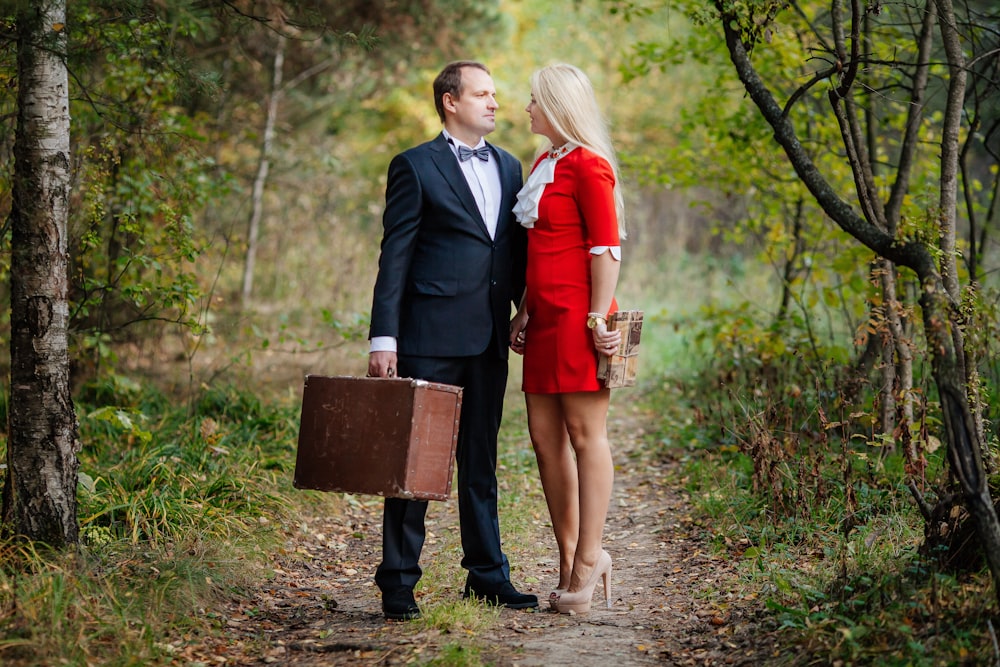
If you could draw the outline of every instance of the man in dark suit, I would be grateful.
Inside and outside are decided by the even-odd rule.
[[[511,213],[522,180],[520,161],[482,139],[495,129],[496,91],[488,69],[478,62],[462,61],[446,65],[434,82],[435,105],[445,130],[435,139],[397,155],[389,165],[381,251],[371,314],[369,375],[377,377],[410,377],[464,387],[456,457],[457,483],[464,568],[468,571],[464,596],[511,608],[537,607],[537,596],[519,593],[510,582],[509,563],[501,548],[497,503],[497,440],[507,379],[510,312],[524,289],[526,234]],[[383,521],[383,559],[374,577],[382,593],[383,612],[388,619],[412,619],[421,615],[412,592],[422,573],[418,562],[424,539],[427,502],[390,498],[385,501]]]

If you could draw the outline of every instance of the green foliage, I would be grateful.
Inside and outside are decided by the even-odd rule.
[[[457,57],[468,46],[502,39],[498,3],[461,0],[412,3],[331,2],[324,0],[293,0],[264,8],[184,2],[157,5],[131,0],[70,4],[68,19],[74,178],[69,235],[72,352],[79,376],[87,379],[124,364],[135,342],[164,341],[168,333],[201,336],[210,331],[213,310],[227,307],[237,284],[242,241],[233,213],[244,209],[263,126],[261,91],[267,91],[276,30],[289,36],[282,117],[272,188],[280,192],[284,177],[331,180],[346,177],[342,193],[377,192],[382,160],[359,169],[357,163],[331,170],[338,157],[334,142],[316,142],[313,131],[325,122],[345,124],[344,131],[359,139],[343,153],[354,156],[366,139],[388,145],[385,134],[404,132],[399,142],[409,143],[417,124],[400,122],[412,114],[411,86],[428,84],[424,63]],[[371,224],[371,207],[361,196],[350,202],[338,196],[346,220]],[[1,39],[0,79],[15,84],[15,42]],[[391,87],[403,92],[398,106],[379,108],[358,103]],[[0,88],[0,113],[16,116],[16,84]],[[10,173],[0,170],[0,215],[9,210]],[[276,271],[264,286],[291,286],[279,296],[299,297],[287,275]],[[359,247],[346,224],[336,234],[345,250]],[[9,255],[0,254],[0,284],[4,284]],[[329,212],[298,212],[311,224]],[[371,251],[361,247],[359,261],[372,266]],[[12,135],[0,133],[0,146],[9,149]],[[7,337],[5,315],[0,320],[0,344]],[[388,132],[375,132],[374,115]],[[317,287],[338,285],[338,275]],[[288,268],[302,274],[301,265],[290,261]],[[422,38],[433,31],[433,46]],[[313,149],[321,162],[311,163]]]
[[[0,577],[0,607],[30,608],[35,616],[4,619],[4,651],[38,651],[39,663],[113,663],[114,644],[150,665],[170,652],[150,639],[204,620],[189,616],[225,569],[230,543],[240,551],[285,515],[295,419],[292,408],[267,405],[257,393],[191,383],[194,394],[184,405],[112,372],[154,352],[159,383],[177,363],[204,352],[209,373],[237,367],[265,394],[261,359],[275,354],[277,367],[360,368],[386,164],[393,153],[432,136],[440,127],[430,100],[430,82],[444,61],[458,57],[482,58],[492,67],[502,103],[495,140],[528,161],[536,144],[521,113],[531,69],[557,59],[581,65],[595,82],[625,165],[632,236],[621,292],[647,308],[643,374],[664,403],[657,447],[688,462],[690,488],[702,504],[716,546],[744,564],[747,582],[765,597],[792,644],[848,662],[915,662],[940,652],[974,661],[986,645],[980,579],[935,575],[917,550],[921,528],[904,489],[907,467],[890,449],[902,435],[875,432],[876,402],[867,377],[846,372],[869,338],[883,330],[883,303],[868,271],[872,258],[831,226],[774,147],[771,130],[747,102],[731,71],[713,3],[616,0],[597,3],[304,1],[286,4],[290,40],[258,262],[259,313],[239,312],[236,302],[250,183],[257,164],[274,52],[274,26],[206,4],[125,1],[73,4],[71,49],[75,182],[71,236],[72,294],[82,436],[80,504],[87,565],[64,566],[26,554],[6,561],[33,562],[33,580],[12,568]],[[802,13],[773,11],[785,2],[725,2],[748,18],[742,30],[782,101],[828,64],[826,48],[809,29],[829,3],[799,3]],[[810,155],[835,187],[850,193],[853,184],[835,127],[824,118],[833,77],[816,82],[789,110]],[[898,92],[907,81],[900,68],[870,68],[863,73],[880,131],[872,141],[879,166],[894,163],[907,102]],[[996,297],[988,281],[963,297],[966,334],[981,368],[983,396],[998,394]],[[929,140],[922,149],[898,230],[899,238],[933,243],[937,237],[935,148]],[[545,519],[525,433],[504,455],[500,465],[527,475],[502,494],[509,529]],[[909,56],[900,7],[884,4],[871,39],[890,45],[901,62]],[[928,441],[942,432],[924,366],[917,365],[918,436]],[[986,221],[994,167],[977,158],[969,185],[971,210]],[[13,43],[0,43],[0,112],[14,114]],[[480,628],[459,604],[426,608],[429,627]],[[345,341],[356,344],[350,360],[288,362],[283,353],[333,348]],[[711,254],[683,257],[681,234],[714,232]],[[456,642],[444,660],[467,665],[485,661],[473,642]],[[156,348],[167,322],[189,328],[183,350]],[[903,274],[900,289],[907,323],[921,318]],[[0,166],[0,215],[9,210],[9,159]],[[940,131],[941,116],[930,112],[921,126],[931,140]],[[56,647],[39,630],[52,627],[73,646]],[[927,479],[940,478],[941,452],[930,457]],[[872,175],[888,191],[893,175],[886,169]],[[9,148],[11,127],[0,126],[0,145]],[[0,285],[8,269],[9,254],[0,252]]]
[[[743,97],[745,89],[734,82],[718,21],[739,32],[756,71],[783,111],[811,165],[798,164],[800,173],[814,167],[841,200],[859,205],[868,222],[902,242],[920,243],[944,268],[953,260],[939,248],[946,231],[939,208],[943,119],[939,105],[949,81],[947,69],[936,62],[929,67],[930,84],[916,128],[919,136],[912,154],[904,153],[904,130],[914,110],[917,15],[905,7],[868,7],[864,20],[863,63],[849,62],[832,47],[835,34],[848,30],[849,10],[827,4],[742,1],[717,3],[722,12],[687,2],[665,3],[686,13],[697,37],[642,42],[634,51],[628,75],[638,77],[685,62],[684,53],[699,53],[689,61],[715,76],[680,115],[692,142],[665,153],[661,175],[653,164],[650,179],[693,186],[709,180],[704,204],[718,222],[717,231],[757,267],[770,265],[775,270],[770,293],[707,308],[691,326],[702,333],[695,339],[711,355],[702,386],[712,387],[712,421],[730,432],[733,448],[750,459],[750,487],[775,515],[798,517],[803,508],[824,504],[830,481],[823,452],[832,445],[843,447],[843,521],[854,522],[858,490],[849,475],[857,461],[880,466],[895,447],[915,446],[899,480],[924,479],[924,456],[944,435],[924,358],[935,356],[916,332],[922,319],[912,275],[891,268],[895,293],[882,293],[882,280],[868,253],[844,248],[843,234],[828,223],[774,144],[771,127]],[[995,155],[971,136],[961,151],[972,158],[963,173],[968,228],[958,241],[962,253],[979,233],[976,222],[996,203],[977,177],[988,171],[973,161],[995,166]],[[964,295],[963,315],[988,334],[997,327],[992,307],[977,309],[976,288]],[[900,347],[916,351],[911,390],[878,373],[887,365],[907,374]],[[961,21],[971,42],[993,34],[992,19],[977,23],[973,8],[964,7]],[[971,331],[969,362],[979,368],[984,340]],[[973,381],[970,391],[986,399],[995,395],[989,379]],[[883,215],[891,191],[899,186],[899,217]],[[979,279],[978,251],[958,280]],[[832,112],[847,105],[857,111],[853,127]],[[966,113],[974,117],[981,108],[977,97],[968,96]],[[849,81],[853,86],[846,101],[832,93]],[[896,173],[908,157],[914,161],[910,172]],[[867,171],[849,169],[851,160],[863,162]],[[892,330],[897,347],[882,347]],[[883,406],[896,407],[896,414],[881,413]],[[706,146],[711,159],[697,159]],[[869,196],[884,199],[869,206]],[[988,77],[975,85],[990,87]],[[877,188],[858,187],[870,180]]]
[[[1000,403],[995,399],[1000,393],[1000,351],[997,346],[1000,341],[1000,303],[995,289],[983,290],[974,285],[964,291],[961,306],[961,315],[964,322],[963,331],[968,355],[974,360],[981,373],[980,384],[976,387],[982,398],[986,412],[984,416],[990,424],[1000,423]],[[994,426],[991,445],[996,449],[996,435]]]
[[[626,79],[642,83],[655,71],[698,70],[707,84],[688,88],[685,103],[678,112],[677,144],[667,144],[657,159],[642,163],[648,178],[679,186],[702,188],[707,215],[726,240],[756,252],[782,276],[808,277],[816,296],[794,295],[797,300],[817,297],[844,303],[848,320],[841,325],[854,329],[866,318],[860,315],[870,294],[864,286],[864,265],[869,260],[843,244],[844,236],[827,221],[773,142],[772,131],[735,82],[714,7],[701,3],[667,1],[661,4],[688,17],[692,30],[636,41],[624,70]],[[827,182],[848,202],[858,198],[837,121],[832,115],[826,93],[839,82],[840,73],[829,67],[836,57],[822,28],[830,22],[828,4],[803,2],[794,12],[782,2],[724,2],[742,26],[745,40],[753,49],[753,64],[786,111],[804,148]],[[859,72],[865,90],[877,93],[864,96],[867,150],[873,155],[873,177],[886,194],[893,185],[905,121],[913,107],[905,93],[905,55],[915,48],[904,19],[912,19],[903,8],[880,7],[866,16],[866,40],[877,62]],[[943,116],[936,107],[940,102],[932,94],[920,129],[925,139],[914,157],[916,164],[903,203],[897,236],[902,239],[922,241],[935,249],[940,233],[935,205],[939,191],[936,142],[940,139]],[[968,190],[968,216],[983,218],[991,200],[972,168]],[[939,91],[944,84],[945,68],[932,67],[931,91]],[[783,288],[799,292],[806,284],[787,280]],[[970,137],[970,154],[982,154],[981,145]],[[879,57],[890,51],[896,67],[887,66]],[[912,300],[903,292],[898,296],[911,308]]]
[[[226,177],[216,172],[214,162],[202,153],[199,121],[177,104],[187,88],[202,81],[176,54],[176,42],[197,32],[201,17],[191,14],[167,27],[138,3],[121,3],[73,5],[69,25],[73,141],[75,173],[69,226],[71,325],[75,335],[74,356],[92,368],[115,359],[115,347],[138,322],[157,320],[198,328],[200,316],[197,306],[204,287],[194,267],[207,241],[196,229],[195,218],[209,199],[225,191]]]
[[[208,390],[197,403],[193,419],[185,410],[171,409],[159,396],[144,397],[138,401],[132,392],[126,392],[123,403],[132,407],[104,406],[91,411],[81,410],[80,433],[85,446],[81,456],[81,482],[80,505],[82,534],[85,540],[125,540],[134,544],[172,542],[192,533],[222,539],[247,536],[275,519],[287,502],[278,489],[286,476],[296,425],[293,413],[263,410],[257,397],[236,391]]]

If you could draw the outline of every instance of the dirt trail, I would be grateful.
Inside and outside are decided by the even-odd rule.
[[[615,449],[616,479],[606,532],[606,548],[614,560],[612,579],[613,608],[603,609],[600,584],[590,614],[562,615],[545,610],[546,587],[555,581],[554,544],[549,527],[541,520],[529,546],[506,547],[517,573],[515,585],[538,594],[544,605],[536,611],[501,610],[497,624],[475,635],[478,656],[455,655],[456,645],[471,643],[464,629],[454,634],[423,623],[385,622],[371,577],[379,559],[381,508],[379,499],[345,501],[343,516],[307,517],[275,564],[275,576],[248,597],[231,601],[227,622],[234,640],[213,650],[221,664],[342,665],[468,664],[597,667],[641,665],[773,665],[777,657],[773,636],[755,621],[761,606],[751,593],[745,596],[727,557],[715,553],[701,536],[711,529],[692,518],[690,501],[677,482],[673,463],[643,459],[638,444],[654,418],[613,403],[610,426]],[[439,536],[458,529],[455,500],[435,505],[430,533]],[[424,549],[422,564],[460,569],[453,554],[437,556],[446,540],[430,538]],[[417,598],[426,615],[437,599],[459,599],[460,587]]]

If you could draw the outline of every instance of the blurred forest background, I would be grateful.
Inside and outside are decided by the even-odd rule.
[[[829,113],[845,64],[819,26],[838,25],[841,11],[863,24],[866,43],[856,115],[866,123],[854,136],[869,167],[862,180],[889,203],[889,235],[929,247],[943,267],[954,261],[960,292],[955,294],[982,464],[995,482],[1000,381],[997,296],[1000,136],[1000,12],[992,0],[955,2],[969,80],[956,139],[957,200],[942,206],[942,147],[950,135],[948,93],[954,71],[938,42],[920,50],[928,2],[811,2],[636,0],[228,0],[217,2],[87,0],[68,6],[73,172],[69,228],[72,383],[82,426],[81,524],[89,546],[183,540],[186,531],[248,530],[242,519],[272,512],[293,454],[295,409],[305,373],[361,375],[366,367],[368,314],[378,255],[386,169],[391,156],[438,133],[430,83],[445,61],[479,59],[491,67],[501,107],[492,141],[519,156],[527,170],[541,141],[528,131],[529,76],[538,67],[561,60],[581,67],[593,80],[621,157],[628,231],[618,301],[645,311],[641,399],[661,413],[649,456],[683,459],[689,488],[701,492],[704,513],[736,517],[732,535],[718,537],[771,591],[770,611],[842,659],[863,661],[888,643],[906,665],[930,649],[913,634],[949,634],[946,664],[998,654],[992,622],[997,602],[957,479],[946,458],[947,431],[921,317],[921,281],[906,266],[892,265],[835,224],[800,180],[734,70],[719,19],[720,10],[740,12],[743,39],[794,123],[802,148],[849,204],[866,212],[883,210],[858,194],[857,156],[840,143],[850,118]],[[10,214],[17,91],[13,6],[0,2],[0,220]],[[798,548],[829,558],[822,584],[798,570]],[[9,292],[9,221],[3,228],[0,292]],[[940,245],[942,219],[955,219],[955,249]],[[6,355],[11,321],[0,311],[0,349]],[[204,446],[232,455],[221,465]],[[176,485],[176,505],[163,498]]]
[[[685,255],[704,265],[691,279],[708,288],[718,262],[703,251],[724,246],[714,235],[735,218],[733,207],[701,209],[691,206],[696,198],[722,203],[730,186],[695,188],[707,165],[721,161],[699,138],[705,132],[681,110],[704,94],[704,65],[692,62],[624,81],[634,45],[686,31],[683,15],[665,9],[630,22],[627,9],[611,2],[481,2],[457,1],[313,3],[303,7],[264,3],[201,4],[79,3],[73,5],[71,56],[73,147],[76,158],[71,227],[74,379],[78,387],[109,372],[146,379],[183,393],[207,383],[252,381],[263,389],[300,385],[302,372],[358,372],[365,367],[367,313],[375,274],[387,163],[394,154],[439,132],[429,85],[444,62],[460,58],[481,59],[492,68],[502,106],[492,140],[521,158],[527,169],[540,142],[527,131],[528,78],[534,69],[554,60],[578,64],[593,78],[622,153],[629,196],[629,260],[623,286],[632,300],[686,291],[689,283],[676,272]],[[738,104],[739,91],[732,85],[712,95]],[[15,88],[7,85],[6,114],[12,118]],[[4,125],[8,170],[13,124]],[[13,63],[14,43],[7,42],[7,63]]]

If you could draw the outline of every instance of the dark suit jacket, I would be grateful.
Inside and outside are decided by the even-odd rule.
[[[502,193],[495,239],[491,239],[456,157],[442,134],[435,139],[397,155],[389,165],[378,275],[374,290],[370,336],[395,336],[400,355],[444,357],[474,356],[484,352],[495,335],[496,352],[505,359],[508,354],[508,331],[512,305],[517,305],[524,288],[526,257],[526,231],[516,221],[511,211],[522,182],[521,164],[514,156],[490,144],[490,151],[499,168]]]

